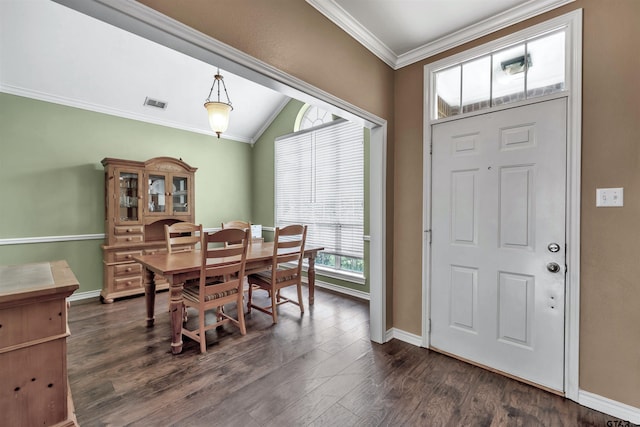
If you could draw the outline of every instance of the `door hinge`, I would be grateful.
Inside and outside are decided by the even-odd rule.
[[[428,237],[427,238],[428,244],[431,244],[432,240],[432,230],[430,229],[426,230],[423,232],[426,233]]]
[[[431,331],[431,319],[428,319],[427,324],[427,329],[428,329],[427,331],[430,335]]]

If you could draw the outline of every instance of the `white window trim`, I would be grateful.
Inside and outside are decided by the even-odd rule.
[[[565,29],[565,44],[566,66],[565,91],[561,93],[568,98],[567,137],[567,218],[566,222],[567,242],[566,260],[568,268],[566,278],[565,345],[565,396],[577,402],[579,398],[579,331],[580,309],[580,213],[581,155],[582,78],[582,8],[475,48],[457,54],[425,66],[424,73],[423,168],[423,248],[422,271],[422,346],[429,348],[429,339],[431,254],[430,241],[431,219],[430,215],[431,203],[431,128],[434,123],[443,121],[432,119],[432,112],[437,110],[434,99],[434,73],[458,63],[499,50],[513,44],[556,30]],[[541,98],[533,98],[522,103],[540,102]],[[482,111],[483,114],[499,109],[490,108]],[[459,114],[455,118],[467,117],[473,114]]]
[[[336,279],[355,284],[364,286],[366,283],[366,278],[363,274],[359,274],[354,272],[350,272],[345,270],[338,270],[327,267],[321,265],[315,264],[315,271],[316,277],[321,276]],[[308,271],[308,265],[305,263],[303,266],[303,270],[306,274]],[[297,264],[294,263],[286,263],[286,265],[293,267]]]
[[[332,268],[328,268],[322,265],[315,264],[316,274],[330,278],[336,279],[360,285],[365,285],[366,281],[364,274],[361,274],[344,270],[337,270]],[[304,270],[307,271],[307,268]]]

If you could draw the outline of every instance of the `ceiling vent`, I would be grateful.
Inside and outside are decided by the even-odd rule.
[[[156,100],[148,97],[146,97],[144,103],[145,106],[148,106],[161,109],[166,109],[168,103],[163,101]]]

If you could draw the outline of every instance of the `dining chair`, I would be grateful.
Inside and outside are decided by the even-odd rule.
[[[250,231],[232,228],[209,233],[203,233],[201,240],[201,250],[202,256],[199,281],[199,285],[183,288],[183,303],[185,310],[192,307],[198,310],[198,329],[189,329],[185,323],[182,328],[182,334],[200,343],[200,349],[202,353],[206,352],[206,331],[228,323],[233,323],[239,328],[242,335],[246,335],[246,329],[243,310],[243,282]],[[224,310],[224,304],[236,303],[237,317],[233,317]],[[206,325],[206,311],[216,309],[216,322]],[[227,245],[228,242],[240,242],[239,244]]]
[[[251,227],[251,223],[246,221],[238,220],[234,220],[230,221],[224,222],[220,225],[222,229],[231,228],[250,229]]]
[[[200,243],[203,232],[203,228],[201,224],[195,224],[187,222],[178,222],[168,225],[164,224],[166,248],[169,254],[195,250],[196,245]],[[184,288],[196,285],[198,283],[198,279],[189,279],[183,284]],[[184,310],[184,321],[187,322],[187,314]]]
[[[177,222],[173,224],[164,226],[165,232],[165,237],[167,252],[172,253],[188,251],[194,250],[197,243],[199,244],[203,230],[202,225],[185,222]]]
[[[229,221],[221,223],[221,228],[223,229],[234,228],[238,228],[244,230],[249,229],[247,230],[251,231],[251,223],[246,221],[238,220],[231,220],[233,221]],[[249,244],[251,244],[251,239],[250,237]]]
[[[240,220],[233,220],[221,223],[221,229],[235,228],[239,228],[244,230],[247,229],[251,232],[251,223],[246,221]],[[248,271],[250,270],[245,271],[246,276],[252,273],[263,270],[263,268],[259,268],[254,271]],[[244,281],[245,285],[245,291],[248,289],[249,285],[246,277]],[[249,245],[253,245],[251,244],[254,243],[254,238],[250,235]],[[230,242],[229,244],[238,243],[236,242]]]
[[[271,315],[274,323],[278,323],[277,306],[288,302],[298,305],[301,313],[305,313],[302,296],[302,266],[307,227],[302,225],[290,225],[282,228],[276,228],[273,249],[272,261],[270,270],[258,272],[248,276],[249,287],[247,308],[250,313],[252,308]],[[271,302],[270,306],[262,307],[254,304],[252,300],[252,293],[259,288],[268,292]],[[297,286],[297,301],[285,297],[280,294],[280,290],[290,286]]]

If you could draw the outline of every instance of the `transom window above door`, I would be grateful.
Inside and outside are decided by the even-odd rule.
[[[557,31],[552,33],[518,43],[482,56],[465,61],[435,72],[435,86],[434,95],[437,115],[432,119],[439,119],[486,109],[501,105],[560,92],[565,90],[565,31]]]

